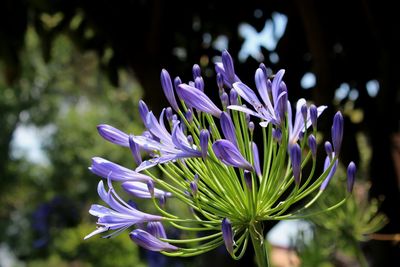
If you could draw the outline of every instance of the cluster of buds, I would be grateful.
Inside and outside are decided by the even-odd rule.
[[[130,238],[141,247],[173,256],[193,256],[209,251],[223,244],[234,260],[242,257],[250,240],[255,248],[259,265],[263,262],[260,248],[264,242],[262,221],[293,219],[311,215],[306,211],[325,190],[336,171],[343,135],[343,117],[338,111],[333,119],[331,142],[325,141],[326,158],[323,172],[315,174],[317,155],[317,120],[327,106],[309,105],[304,98],[297,101],[294,113],[288,98],[288,90],[283,80],[284,69],[272,75],[262,63],[255,73],[255,84],[258,94],[240,80],[235,73],[233,59],[225,50],[222,54],[222,62],[215,65],[217,82],[221,103],[217,105],[204,93],[205,86],[199,65],[193,65],[193,81],[184,84],[178,76],[173,81],[166,70],[161,70],[161,84],[170,106],[163,109],[158,120],[142,100],[139,104],[139,113],[146,129],[141,135],[128,134],[109,125],[98,125],[98,131],[103,138],[112,143],[130,149],[137,166],[134,171],[99,157],[93,158],[90,170],[107,181],[108,190],[102,180],[98,183],[98,194],[108,206],[92,205],[89,212],[98,218],[97,229],[86,237],[110,231],[105,237],[110,237],[130,228]],[[155,205],[157,215],[140,211],[130,202],[124,201],[113,188],[115,181],[132,197],[149,199]],[[180,201],[193,211],[183,218],[173,214],[168,199]],[[164,229],[166,224],[188,234],[182,235],[190,238],[175,239],[168,238]],[[352,190],[356,168],[353,162],[348,167],[348,192]],[[258,134],[263,144],[256,144],[253,137]],[[346,198],[325,210],[333,209],[344,202]],[[161,176],[150,170],[155,167],[161,170]]]

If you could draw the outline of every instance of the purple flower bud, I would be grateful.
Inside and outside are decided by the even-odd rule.
[[[196,173],[194,176],[194,181],[196,181],[196,183],[199,179],[199,175]]]
[[[199,65],[198,64],[194,64],[192,70],[193,77],[194,81],[197,77],[201,77],[201,69]]]
[[[259,67],[263,72],[265,76],[266,80],[267,79],[272,75],[272,73],[270,69],[266,67],[264,63],[260,63]]]
[[[223,92],[220,97],[223,108],[226,109],[226,108],[229,104],[229,98],[226,92]]]
[[[167,199],[165,195],[163,195],[158,198],[160,206],[164,207],[166,203]]]
[[[196,196],[198,192],[198,186],[196,182],[195,181],[191,181],[193,182],[190,182],[190,188],[193,196]]]
[[[185,115],[186,119],[189,123],[190,125],[193,121],[193,114],[191,109],[188,109]]]
[[[147,225],[147,232],[157,238],[167,238],[165,230],[162,223],[160,222],[148,222]]]
[[[231,89],[230,92],[230,105],[238,105],[238,94],[235,89]]]
[[[347,169],[347,190],[350,194],[352,192],[355,180],[356,171],[356,166],[354,162],[350,162]]]
[[[202,129],[200,133],[200,144],[201,152],[203,160],[205,160],[207,156],[208,146],[209,139],[210,135],[209,136],[209,131],[205,129]]]
[[[233,60],[230,54],[226,50],[222,52],[222,62],[225,72],[226,77],[228,81],[232,84],[235,82],[235,73],[234,69]]]
[[[301,112],[303,119],[303,123],[306,122],[307,122],[308,110],[307,105],[305,104],[301,106]]]
[[[140,165],[142,162],[142,158],[140,152],[140,148],[138,144],[134,142],[133,137],[131,134],[129,137],[129,146],[134,159],[137,165]]]
[[[317,144],[315,136],[312,134],[310,134],[308,138],[308,145],[311,151],[313,159],[316,159],[317,148]]]
[[[259,155],[258,148],[255,142],[251,142],[252,146],[253,157],[254,161],[254,168],[257,175],[260,176],[262,175],[261,171]]]
[[[99,157],[93,157],[92,160],[92,164],[89,170],[93,173],[101,177],[109,179],[113,181],[140,181],[145,182],[153,179],[146,175],[133,171],[129,169],[107,160]]]
[[[112,143],[122,146],[129,147],[129,136],[125,133],[109,125],[105,124],[101,124],[97,126],[97,129],[100,135],[106,140]]]
[[[338,156],[340,152],[342,140],[343,138],[343,126],[344,122],[342,114],[341,114],[339,110],[335,115],[333,121],[332,130],[331,132],[332,136],[332,140],[335,153]]]
[[[320,187],[320,191],[321,191],[325,190],[334,174],[335,174],[338,162],[338,160],[336,159],[330,171],[323,182],[322,183]],[[327,156],[324,163],[324,172],[327,170],[331,162],[331,158],[328,156]]]
[[[255,126],[254,122],[250,121],[248,124],[248,128],[251,134],[253,134],[255,127]]]
[[[174,95],[174,92],[170,76],[168,72],[164,69],[162,69],[161,74],[161,84],[165,95],[172,108],[176,111],[180,110],[179,109],[179,108]]]
[[[332,158],[332,152],[333,152],[331,143],[328,141],[327,140],[324,144],[325,149],[326,153],[329,157],[330,158]]]
[[[222,112],[220,119],[221,128],[224,135],[226,139],[230,141],[232,143],[237,147],[237,141],[236,137],[235,128],[231,119],[228,113],[224,112]]]
[[[300,146],[296,143],[294,144],[292,144],[289,149],[289,155],[291,160],[293,173],[295,181],[296,184],[299,185],[301,180],[301,150]]]
[[[130,233],[130,237],[132,241],[133,241],[138,245],[148,250],[153,251],[175,251],[179,249],[179,248],[170,244],[166,242],[164,242],[156,238],[156,237],[141,229],[135,229]]]
[[[182,82],[180,78],[181,77],[176,77],[174,80],[174,86],[176,91],[178,87],[181,83],[182,85]]]
[[[213,150],[215,154],[224,164],[244,169],[251,171],[253,171],[253,168],[250,163],[246,160],[244,158],[239,151],[236,146],[229,141],[227,140],[221,139],[223,140],[217,140],[212,146]]]
[[[277,128],[278,129],[273,128],[272,131],[272,135],[275,141],[276,140],[279,144],[281,141],[282,137],[282,133],[281,129]]]
[[[232,255],[233,253],[233,246],[234,244],[232,226],[230,221],[228,218],[224,218],[222,221],[222,225],[221,230],[222,228],[222,234],[225,245],[228,252]]]
[[[304,134],[306,133],[303,132],[299,132],[299,133],[298,137],[301,142],[304,137]]]
[[[194,140],[193,142],[193,137],[190,135],[187,136],[187,141],[189,142],[190,146],[193,146]]]
[[[173,112],[171,107],[167,107],[165,112],[167,120],[170,122],[172,122]]]
[[[177,92],[180,97],[186,104],[199,110],[203,112],[211,114],[216,117],[219,118],[222,112],[210,99],[209,97],[199,90],[186,84],[180,84],[178,87]]]
[[[204,81],[202,77],[196,77],[195,82],[195,87],[203,92],[204,92]]]
[[[157,198],[166,197],[170,197],[173,195],[169,192],[166,192],[157,188],[154,188],[154,183],[152,182],[143,183],[141,182],[134,182],[128,181],[130,182],[123,182],[121,185],[124,190],[128,193],[136,197],[140,198],[144,198],[146,199],[154,197]]]
[[[154,198],[154,182],[151,180],[147,182],[147,187],[149,192],[152,198],[153,196]]]
[[[317,124],[318,112],[317,108],[313,103],[310,107],[310,117],[312,124],[314,130],[317,129]]]
[[[217,84],[220,91],[223,91],[224,82],[223,77],[221,73],[217,73],[216,77],[217,79]]]
[[[251,172],[250,172],[246,170],[244,172],[244,179],[247,187],[251,192],[253,188],[252,178],[252,176]]]
[[[139,103],[139,113],[143,122],[147,129],[147,116],[149,112],[149,110],[147,106],[143,100],[140,100]]]

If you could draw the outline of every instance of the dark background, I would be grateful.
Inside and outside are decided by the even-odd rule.
[[[60,34],[67,34],[80,51],[94,51],[101,58],[109,47],[114,51],[110,60],[99,65],[113,85],[118,86],[120,82],[118,74],[118,68],[129,69],[138,80],[144,91],[143,97],[150,107],[157,112],[167,104],[161,95],[159,77],[161,68],[167,68],[172,76],[180,75],[183,80],[191,79],[191,65],[200,62],[206,77],[206,92],[212,95],[217,93],[212,58],[221,53],[204,41],[204,33],[208,33],[213,40],[223,34],[229,41],[228,49],[236,63],[236,71],[244,81],[251,83],[259,61],[249,57],[246,62],[240,63],[237,57],[244,40],[238,33],[239,24],[245,22],[253,26],[256,31],[261,31],[273,12],[280,12],[288,17],[286,31],[273,52],[260,47],[265,57],[264,63],[275,71],[281,68],[286,69],[285,79],[291,100],[301,97],[309,98],[318,104],[327,104],[334,107],[327,110],[326,118],[330,118],[337,109],[344,109],[347,98],[334,102],[335,91],[343,82],[358,90],[358,98],[353,102],[354,108],[363,110],[363,119],[354,123],[346,116],[345,134],[342,156],[343,163],[347,164],[351,160],[359,161],[360,155],[355,137],[358,132],[364,133],[372,150],[372,156],[367,176],[362,178],[371,181],[370,196],[384,199],[380,208],[391,220],[380,232],[393,234],[400,232],[400,193],[392,152],[399,153],[399,147],[393,143],[393,136],[399,133],[400,41],[400,15],[393,1],[389,2],[360,0],[348,1],[314,1],[310,0],[272,1],[194,1],[93,1],[81,0],[21,1],[5,0],[0,5],[0,59],[3,63],[3,74],[7,85],[13,85],[21,76],[21,61],[20,52],[24,46],[24,37],[28,26],[33,24],[41,40],[42,55],[45,60],[51,60],[51,48],[53,40]],[[39,105],[38,101],[19,101],[12,109],[4,103],[0,107],[0,172],[3,180],[12,180],[8,166],[10,162],[10,143],[19,118],[10,119],[10,113],[16,114],[32,106]],[[389,242],[371,241],[367,247],[367,252],[373,256],[375,266],[392,266],[400,252],[399,247]],[[306,72],[314,72],[317,84],[310,90],[302,90],[298,82]],[[64,18],[54,27],[46,27],[40,14],[55,14],[60,11]],[[369,96],[364,84],[371,80],[378,80],[380,89],[376,97]],[[72,31],[69,25],[77,12],[84,14],[79,26]],[[173,53],[178,46],[187,53],[183,60]],[[276,63],[270,62],[268,55],[272,52],[278,53],[280,60]],[[87,28],[92,29],[91,35],[87,35]]]

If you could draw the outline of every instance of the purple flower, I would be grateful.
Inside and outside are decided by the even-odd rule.
[[[195,80],[197,77],[201,77],[201,69],[199,65],[198,64],[194,64],[192,68],[193,79]]]
[[[312,125],[314,129],[317,129],[317,119],[319,115],[318,116],[318,111],[316,106],[313,104],[311,104],[309,109],[310,113],[310,117]]]
[[[104,178],[108,178],[114,181],[139,181],[146,182],[153,179],[146,175],[133,171],[129,169],[107,160],[99,157],[93,157],[92,160],[92,164],[89,170],[93,173],[99,176]]]
[[[317,144],[315,136],[312,134],[310,134],[308,138],[308,145],[311,151],[312,155],[313,158],[316,159],[317,148]]]
[[[237,147],[237,141],[236,137],[235,128],[231,119],[228,113],[224,112],[222,112],[220,119],[221,128],[224,135],[226,139],[230,141],[232,143]]]
[[[231,88],[233,83],[240,81],[240,80],[236,75],[234,71],[234,67],[233,60],[229,53],[226,50],[222,52],[222,63],[216,63],[215,66],[216,73],[221,75],[226,86],[230,87]]]
[[[245,170],[244,173],[244,179],[247,187],[251,192],[253,188],[252,178],[252,175],[250,171]]]
[[[356,171],[356,164],[355,166],[354,162],[350,162],[347,169],[347,190],[350,194],[352,192],[355,180]]]
[[[212,146],[213,150],[215,154],[224,164],[244,169],[251,171],[253,171],[253,167],[251,165],[241,154],[235,145],[228,140],[223,139],[221,140],[217,140]]]
[[[140,148],[138,144],[133,141],[133,137],[131,134],[129,137],[129,146],[132,153],[132,155],[135,161],[138,165],[142,163],[142,158],[140,152]]]
[[[276,75],[272,84],[272,92],[273,102],[270,98],[267,87],[268,83],[262,70],[258,69],[255,75],[256,86],[264,104],[260,102],[253,90],[243,83],[239,82],[234,83],[233,87],[244,100],[252,105],[255,111],[241,106],[230,105],[228,108],[244,112],[253,116],[266,120],[260,123],[261,127],[266,127],[270,122],[276,125],[280,125],[284,115],[279,113],[285,112],[281,108],[285,109],[286,101],[285,95],[287,94],[285,87],[281,87],[282,77],[285,70],[280,70]]]
[[[201,153],[203,160],[205,160],[207,156],[208,146],[209,139],[210,135],[208,130],[204,129],[202,131],[201,129],[199,140],[200,138],[200,143]]]
[[[147,115],[149,112],[149,110],[147,106],[143,100],[140,100],[139,103],[139,113],[142,120],[145,126],[148,127],[146,126],[147,124]]]
[[[221,230],[222,228],[222,234],[225,245],[228,252],[232,255],[233,253],[233,246],[234,244],[232,226],[230,221],[228,218],[224,218],[222,221],[222,225]]]
[[[341,114],[339,110],[335,115],[333,120],[332,131],[331,130],[332,137],[333,147],[336,155],[339,155],[341,147],[341,145],[343,137],[343,126],[344,122],[342,114]]]
[[[179,108],[175,98],[172,84],[170,76],[168,72],[164,69],[162,69],[161,74],[161,82],[164,93],[168,101],[173,109],[177,112],[178,112]]]
[[[259,155],[258,148],[255,142],[251,142],[252,146],[253,157],[254,161],[254,168],[257,175],[260,176],[262,175],[261,171]]]
[[[128,147],[129,147],[129,135],[117,129],[112,126],[105,124],[101,124],[97,126],[97,129],[100,135],[106,140],[110,142],[121,146]]]
[[[109,179],[109,189],[107,192],[104,187],[103,181],[100,181],[98,185],[98,193],[102,200],[108,204],[110,208],[95,204],[91,206],[89,213],[94,216],[98,217],[98,228],[83,239],[87,239],[97,234],[110,230],[115,230],[114,232],[104,237],[105,239],[120,233],[134,224],[152,221],[158,221],[163,220],[161,216],[154,215],[141,212],[122,200],[115,192]]]
[[[195,78],[194,87],[196,88],[203,92],[204,92],[204,81],[202,77],[197,77]]]
[[[197,150],[194,146],[190,144],[182,129],[179,124],[179,121],[174,121],[172,132],[172,136],[166,129],[163,121],[164,113],[163,109],[158,122],[152,112],[147,113],[147,127],[151,134],[159,140],[158,141],[148,136],[133,136],[133,141],[139,145],[142,148],[146,150],[159,152],[152,159],[144,161],[137,167],[136,171],[147,169],[156,165],[183,158],[198,157],[202,157],[201,151]]]
[[[230,100],[230,104],[233,105],[238,105],[238,95],[236,91],[237,90],[231,89],[230,92],[230,96],[229,94]]]
[[[302,98],[297,101],[296,108],[296,112],[294,120],[294,125],[293,123],[292,112],[291,107],[289,102],[287,106],[288,107],[289,129],[289,143],[292,144],[296,143],[299,138],[300,132],[304,132],[305,130],[305,124],[307,128],[312,124],[310,117],[309,110],[307,110],[307,114],[306,117],[304,113],[305,111],[303,107],[303,112],[302,111],[302,107],[306,104],[306,100]],[[324,106],[319,106],[317,109],[317,116],[318,116],[328,107]],[[306,123],[304,121],[304,117],[305,117],[307,118]]]
[[[154,236],[147,232],[141,229],[135,229],[130,233],[130,237],[132,241],[133,241],[138,245],[148,250],[153,251],[175,251],[179,249],[179,248],[168,243],[160,240]]]
[[[177,88],[177,92],[179,96],[188,106],[193,107],[203,112],[208,113],[218,118],[219,118],[222,112],[210,99],[210,98],[201,91],[196,88],[186,84],[180,84]]]
[[[127,182],[123,182],[121,185],[124,190],[128,193],[136,197],[141,198],[148,198],[146,199],[152,198],[152,193],[149,189],[149,185],[141,182],[133,182],[129,181]],[[166,192],[162,190],[155,188],[154,189],[154,185],[153,185],[153,189],[150,185],[150,189],[152,189],[154,197],[156,198],[160,198],[164,196],[166,197],[170,197],[173,195],[169,192]]]
[[[332,159],[336,161],[334,162],[332,167],[324,181],[322,183],[320,187],[320,191],[321,191],[325,190],[334,174],[335,174],[338,163],[338,160],[336,159]],[[327,156],[324,163],[324,172],[326,171],[331,163],[331,158],[328,156]],[[334,157],[334,155],[336,153],[332,153]]]
[[[299,185],[301,180],[301,150],[300,146],[296,143],[292,144],[291,144],[289,148],[289,155],[291,160],[293,173],[296,184]]]
[[[196,196],[198,192],[198,186],[196,181],[191,181],[190,184],[190,188],[193,196]]]
[[[329,157],[330,158],[332,158],[333,151],[331,143],[328,141],[327,140],[324,144],[324,146],[326,153]]]
[[[147,225],[147,232],[157,238],[167,238],[165,230],[162,223],[160,222],[149,222]]]

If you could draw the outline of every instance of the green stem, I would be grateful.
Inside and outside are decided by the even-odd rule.
[[[255,253],[257,262],[258,267],[268,267],[269,265],[268,257],[266,247],[263,230],[262,223],[263,222],[259,222],[255,221],[254,222],[250,224],[250,233],[251,239]]]

